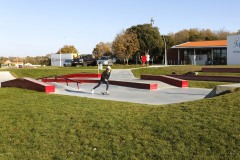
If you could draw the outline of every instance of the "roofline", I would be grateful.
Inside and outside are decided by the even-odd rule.
[[[182,48],[186,49],[187,48],[193,48],[191,49],[198,48],[227,48],[227,45],[221,45],[223,44],[213,46],[209,45],[205,45],[201,46],[202,45],[196,46],[188,46],[186,45],[190,43],[201,42],[211,42],[209,41],[197,41],[191,42],[193,41],[190,41],[176,45],[170,48],[180,48],[178,49]],[[212,40],[215,41],[228,41],[226,40]]]
[[[179,44],[172,47],[170,48],[175,48],[181,45],[189,43],[190,42],[184,42],[186,43]]]
[[[189,47],[185,46],[187,47],[182,47],[174,46],[170,48],[175,49],[184,49],[189,48],[193,49],[204,48],[227,48],[227,46],[199,46]]]

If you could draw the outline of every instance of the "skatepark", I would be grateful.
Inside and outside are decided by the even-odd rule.
[[[130,69],[113,69],[111,75],[110,80],[117,80],[140,83],[144,82],[149,83],[157,83],[158,85],[157,89],[152,90],[144,89],[140,89],[122,86],[114,85],[109,86],[110,95],[102,95],[101,92],[105,91],[106,85],[102,84],[99,88],[97,88],[94,94],[91,94],[91,90],[97,83],[80,83],[78,87],[76,83],[69,83],[68,86],[64,82],[60,83],[54,82],[47,82],[50,84],[55,86],[55,92],[49,94],[59,94],[73,96],[83,97],[97,99],[109,100],[127,102],[137,103],[144,104],[152,104],[157,105],[178,103],[197,100],[202,99],[210,93],[213,89],[195,88],[186,88],[176,87],[165,83],[160,81],[146,80],[142,80],[134,77]],[[0,82],[2,82],[15,79],[9,72],[0,72]],[[94,78],[97,80],[100,78]]]

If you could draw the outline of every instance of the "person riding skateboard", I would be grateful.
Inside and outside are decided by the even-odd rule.
[[[105,83],[106,85],[106,93],[109,94],[109,90],[108,92],[109,86],[109,80],[111,73],[111,68],[109,65],[103,73],[102,72],[101,78],[96,86],[91,90],[92,94],[94,94],[95,89],[99,87],[102,83]]]

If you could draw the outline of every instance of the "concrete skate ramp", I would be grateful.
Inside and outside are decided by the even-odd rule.
[[[25,89],[33,90],[41,92],[49,93],[51,92],[55,92],[55,86],[47,84],[48,83],[41,82],[31,78],[20,78],[16,79],[7,81],[1,83],[1,87],[13,87]]]
[[[181,79],[168,76],[162,75],[149,75],[145,74],[147,75],[141,75],[141,79],[148,80],[158,80],[168,84],[183,88],[188,87],[188,81],[186,80]]]
[[[233,73],[240,73],[240,68],[202,68],[202,72],[218,72]]]
[[[158,89],[158,84],[156,83],[151,83],[141,82],[127,81],[123,81],[111,80],[109,81],[111,85],[115,85],[128,87],[142,89],[147,89],[151,90]]]
[[[126,87],[115,85],[110,85],[109,89],[110,93],[110,95],[102,95],[101,91],[102,92],[106,90],[106,85],[102,85],[98,88],[96,89],[94,94],[91,93],[91,89],[97,84],[89,83],[85,83],[81,84],[79,89],[78,90],[76,84],[72,83],[70,83],[68,87],[63,83],[64,84],[52,82],[50,82],[54,85],[56,85],[56,90],[53,94],[61,94],[65,95],[74,96],[84,97],[97,99],[110,100],[116,101],[129,102],[145,104],[150,104],[159,105],[166,104],[179,103],[188,101],[192,101],[202,99],[211,91],[210,89],[198,88],[181,88],[177,87],[165,88],[160,88],[156,90],[139,89],[130,87]]]
[[[181,79],[187,80],[191,80],[206,81],[213,81],[228,82],[240,82],[240,76],[213,76],[197,75],[179,75],[174,74],[170,75],[167,76],[169,76]]]
[[[16,78],[11,75],[10,72],[6,71],[1,71],[0,74],[0,86],[1,88],[1,84],[2,82],[11,80],[16,79]]]
[[[101,76],[101,74],[87,73],[82,73],[78,74],[72,74],[64,75],[61,77],[70,78],[80,78],[78,77],[83,78],[100,78]]]
[[[146,89],[152,90],[154,89],[158,89],[158,83],[154,82],[138,81],[138,79],[133,79],[135,80],[109,80],[109,84],[114,85],[129,87],[133,88]],[[83,79],[75,78],[56,78],[58,79],[53,78],[50,78],[46,79],[42,79],[43,82],[51,82],[66,83],[68,86],[68,83],[74,83],[78,82],[82,84],[85,83],[98,83],[99,81],[99,79],[87,78]]]
[[[205,98],[209,98],[220,95],[226,93],[228,93],[233,90],[237,88],[240,88],[240,84],[238,83],[234,84],[220,85],[219,85],[215,87],[214,88],[208,95],[207,94]]]

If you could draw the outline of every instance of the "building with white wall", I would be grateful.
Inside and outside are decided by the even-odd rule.
[[[51,66],[63,66],[65,60],[70,59],[72,59],[78,56],[79,55],[75,53],[63,54],[58,54],[55,53],[51,54]]]
[[[168,64],[172,65],[181,64],[204,65],[209,62],[211,62],[218,65],[226,65],[227,63],[227,40],[216,40],[212,41],[204,41],[188,42],[174,46],[170,49],[168,49],[167,54],[168,60]]]
[[[230,65],[239,65],[240,63],[240,36],[239,34],[237,35],[231,35],[227,36],[227,64]]]
[[[171,48],[167,50],[168,64],[169,65],[185,64],[200,65],[205,65],[207,61],[211,61],[215,63],[213,64],[220,65],[240,65],[240,34],[236,34],[238,35],[231,35],[227,36],[227,40],[202,41],[190,42],[185,43],[174,46]]]

